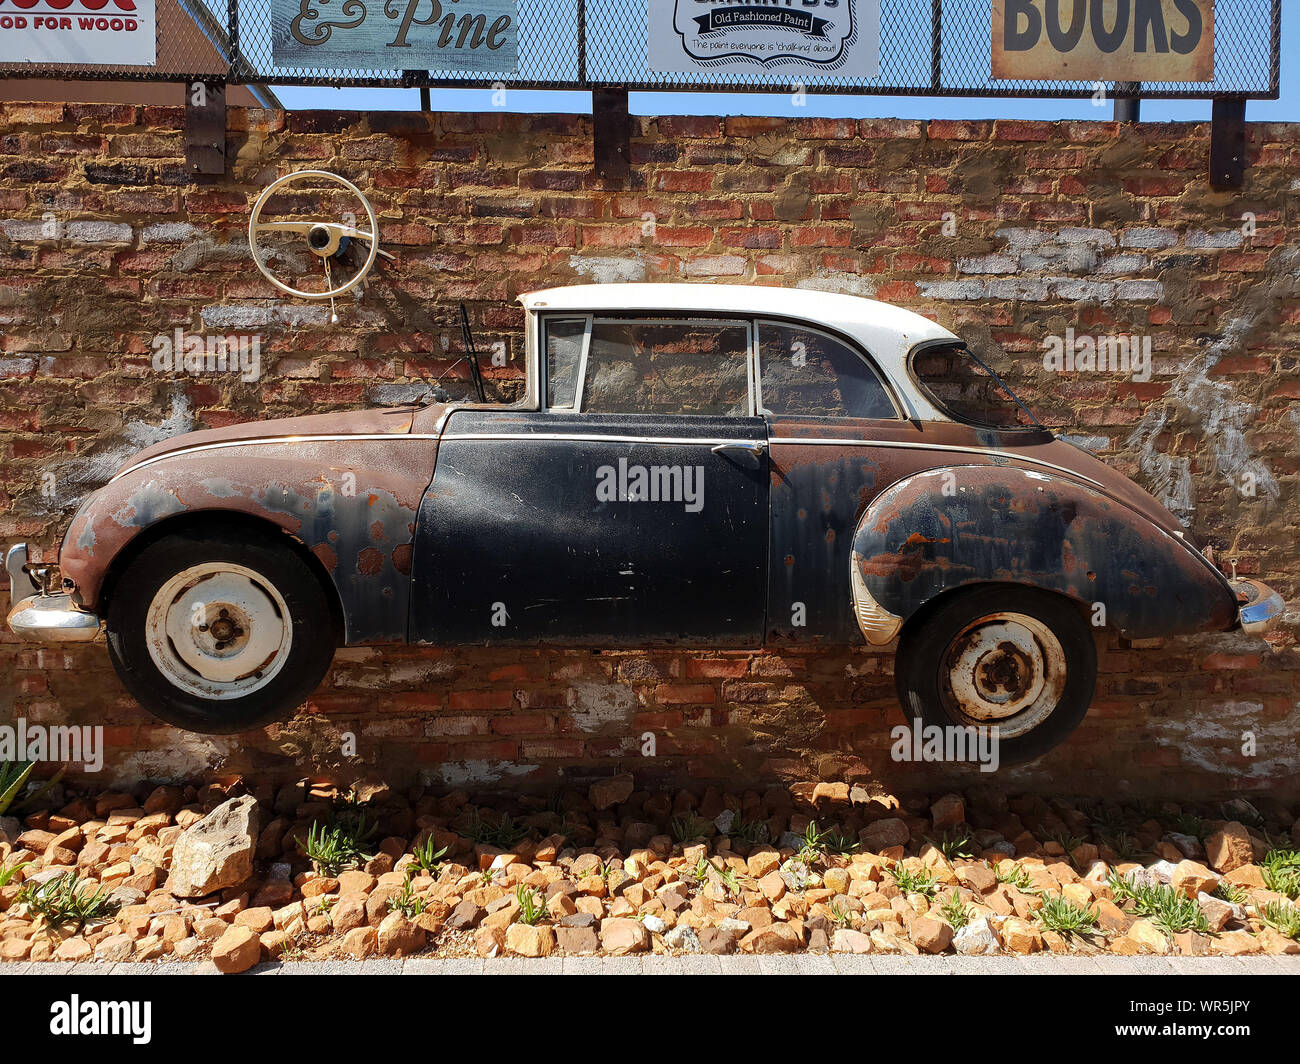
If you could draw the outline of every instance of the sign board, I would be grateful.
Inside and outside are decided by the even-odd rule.
[[[432,70],[474,73],[509,73],[517,70],[519,59],[518,0],[341,0],[271,0],[273,66],[280,68],[328,68],[346,70]]]
[[[786,75],[842,73],[859,79],[879,76],[880,0],[799,0],[795,3],[773,3],[763,0],[648,0],[649,68],[655,72],[752,73],[777,70]]]
[[[992,51],[992,76],[996,79],[1065,81],[1206,82],[1214,80],[1214,0],[993,0]]]
[[[155,0],[0,0],[0,63],[23,63],[35,66],[64,65],[117,65],[156,66],[156,35]]]

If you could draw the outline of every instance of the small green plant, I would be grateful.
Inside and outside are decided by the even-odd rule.
[[[316,821],[310,826],[307,839],[298,841],[306,855],[322,873],[333,875],[368,859],[366,844],[375,833],[376,827],[368,823],[363,812],[344,810],[336,814],[328,823]]]
[[[1202,839],[1205,831],[1204,821],[1199,817],[1192,814],[1180,813],[1171,819],[1175,832]]]
[[[697,859],[696,864],[687,873],[693,878],[698,886],[702,886],[708,881],[711,871],[715,870],[714,867],[708,859],[702,856]]]
[[[1261,915],[1265,923],[1290,939],[1300,940],[1300,909],[1293,904],[1276,901],[1271,901],[1264,906]]]
[[[409,920],[413,919],[423,913],[427,907],[427,901],[418,895],[414,890],[411,877],[409,873],[404,882],[402,889],[390,902],[390,909],[399,912]]]
[[[737,820],[733,825],[729,834],[734,839],[753,845],[760,845],[770,841],[770,830],[766,821],[760,820]]]
[[[79,927],[88,922],[109,917],[118,909],[118,902],[111,900],[109,891],[84,881],[74,872],[68,872],[37,885],[31,884],[24,886],[20,892],[17,901],[25,906],[30,913],[42,916],[51,927],[58,928],[73,922]]]
[[[1133,837],[1123,831],[1112,835],[1101,835],[1101,841],[1113,851],[1120,861],[1134,861],[1146,852]]]
[[[11,811],[15,814],[28,807],[47,790],[52,787],[63,777],[65,769],[61,768],[50,778],[31,794],[19,801],[19,796],[27,783],[34,768],[34,761],[12,762],[0,762],[0,817]]]
[[[737,895],[741,893],[741,886],[738,879],[736,871],[732,866],[723,864],[725,865],[718,872],[719,878],[723,885],[729,893]]]
[[[954,892],[940,908],[940,913],[949,924],[953,927],[954,931],[959,931],[970,923],[972,908],[963,902],[958,894]]]
[[[1005,884],[1023,892],[1030,890],[1032,881],[1027,871],[1019,862],[1011,863],[1008,868],[1006,862],[999,862],[994,868],[995,877],[999,883]]]
[[[972,836],[968,831],[956,830],[951,831],[945,830],[942,836],[937,840],[932,837],[926,836],[928,842],[943,853],[946,858],[951,861],[955,858],[968,858],[972,856],[969,846]]]
[[[8,886],[18,872],[22,869],[29,866],[32,862],[18,863],[6,868],[0,868],[0,888]]]
[[[531,926],[538,923],[549,915],[545,897],[539,892],[522,884],[515,893],[520,909],[517,919],[520,923]]]
[[[1086,842],[1086,838],[1062,830],[1051,833],[1046,837],[1051,841],[1056,842],[1068,857],[1073,851]]]
[[[479,874],[479,880],[481,884],[485,886],[493,883],[501,870],[498,868],[490,868],[482,870]]]
[[[528,829],[521,825],[516,825],[511,816],[503,814],[494,822],[483,818],[477,808],[471,808],[470,813],[458,833],[476,843],[493,846],[499,849],[508,850],[529,833]]]
[[[1271,849],[1260,866],[1267,889],[1284,894],[1293,900],[1300,896],[1300,851],[1285,849]]]
[[[908,869],[900,862],[889,870],[889,875],[893,878],[899,889],[905,893],[919,893],[931,898],[936,892],[938,884],[934,877],[927,870],[923,869],[914,872]]]
[[[414,866],[418,869],[436,877],[439,873],[441,859],[449,852],[447,847],[436,848],[436,843],[433,836],[429,835],[424,842],[413,846]]]
[[[1044,896],[1043,904],[1037,911],[1036,916],[1044,928],[1063,934],[1078,934],[1094,930],[1097,924],[1098,914],[1096,910],[1082,908],[1063,895]]]
[[[708,822],[701,819],[691,813],[686,816],[672,819],[670,829],[671,835],[675,842],[682,845],[693,843],[706,837]]]
[[[836,901],[830,905],[830,919],[839,927],[845,929],[852,929],[853,913],[841,902]]]
[[[806,827],[801,846],[796,859],[805,864],[811,864],[824,856],[825,850],[825,841],[829,832],[818,831],[817,821],[811,821]]]
[[[1134,904],[1134,910],[1138,915],[1147,917],[1167,936],[1186,931],[1208,932],[1208,920],[1196,900],[1185,896],[1166,884],[1137,884],[1113,871],[1108,881],[1116,899],[1131,899]]]
[[[1235,884],[1229,882],[1225,879],[1221,879],[1213,891],[1213,896],[1231,905],[1243,905],[1250,899],[1245,890]]]
[[[858,851],[860,843],[851,836],[845,835],[837,831],[828,831],[822,839],[823,852],[846,856]]]

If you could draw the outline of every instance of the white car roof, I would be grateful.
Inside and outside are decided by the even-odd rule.
[[[930,340],[960,340],[947,329],[912,311],[856,296],[774,286],[684,283],[622,283],[566,286],[537,291],[520,297],[526,312],[662,312],[738,315],[797,319],[841,333],[859,342],[877,361],[912,408],[909,413],[924,420],[948,420],[913,385],[904,367],[907,354],[918,343]]]

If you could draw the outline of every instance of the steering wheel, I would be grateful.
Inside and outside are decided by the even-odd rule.
[[[341,176],[322,170],[304,170],[285,175],[272,182],[259,196],[253,207],[249,222],[249,243],[254,262],[261,273],[278,289],[290,295],[313,300],[333,299],[355,288],[370,272],[379,254],[392,261],[394,256],[380,249],[377,219],[371,204],[357,186]],[[364,210],[368,228],[364,231],[351,223],[320,218],[296,218],[280,221],[261,221],[263,209],[272,195],[310,181],[318,185],[322,183],[340,186],[359,201]],[[259,249],[259,236],[274,233],[302,236],[306,251],[318,258],[323,268],[325,288],[321,291],[310,291],[290,285],[274,275],[265,260],[269,257]],[[363,264],[353,275],[335,283],[331,265],[354,239],[366,243],[369,249]],[[331,319],[337,323],[336,313]]]

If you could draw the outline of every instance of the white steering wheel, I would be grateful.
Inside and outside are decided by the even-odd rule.
[[[254,262],[259,270],[276,288],[290,295],[312,300],[333,299],[353,289],[368,275],[379,254],[390,260],[395,257],[380,249],[377,219],[371,204],[357,186],[341,176],[322,170],[304,170],[285,175],[272,182],[259,196],[253,207],[249,223],[249,243]],[[298,218],[282,221],[261,221],[262,210],[273,194],[308,180],[337,184],[356,197],[364,209],[369,231],[364,231],[351,224],[324,219]],[[259,246],[259,235],[269,233],[299,234],[305,238],[305,248],[319,259],[324,270],[325,288],[321,291],[309,291],[287,284],[272,273]],[[363,264],[355,274],[335,284],[331,264],[345,238],[361,240],[370,248]]]

